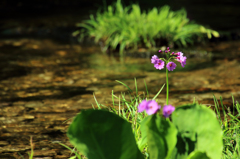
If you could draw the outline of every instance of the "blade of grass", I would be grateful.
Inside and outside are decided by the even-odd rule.
[[[225,125],[227,121],[225,107],[224,109],[223,101],[222,97],[220,97],[220,101],[222,109],[222,110],[224,117]]]
[[[81,155],[80,155],[73,149],[64,144],[60,143],[62,142],[57,141],[53,141],[53,143],[57,143],[62,146],[66,148],[76,155],[78,158],[78,159],[82,159]]]
[[[114,100],[114,91],[112,89],[112,97],[113,107],[115,105]]]
[[[219,105],[217,100],[215,96],[213,94],[214,104],[217,116],[221,125],[222,125],[221,115],[220,114],[219,109]]]
[[[124,83],[120,81],[116,80],[116,81],[120,83],[126,87],[127,87],[130,92],[132,93],[133,91]]]
[[[31,153],[29,156],[29,159],[33,159],[34,151],[34,145],[32,140],[32,136],[31,135],[30,139]]]
[[[144,78],[145,89],[146,87],[147,98],[149,98],[149,94],[147,85],[145,80]]]
[[[161,92],[165,85],[166,84],[164,84],[159,91],[153,98],[154,101]]]
[[[234,106],[235,108],[234,98],[232,94],[231,93],[233,104],[233,116],[235,113],[235,111]]]
[[[23,159],[25,158],[18,152],[18,155]]]
[[[134,78],[135,82],[136,94],[137,98],[138,96],[138,91],[136,78]]]

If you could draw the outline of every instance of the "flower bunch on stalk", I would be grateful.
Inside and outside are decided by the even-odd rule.
[[[168,78],[168,71],[173,71],[176,67],[177,65],[173,62],[170,60],[174,60],[180,62],[182,67],[183,67],[186,65],[186,61],[187,57],[182,55],[184,54],[181,52],[179,52],[175,53],[170,51],[169,47],[166,48],[168,49],[164,51],[166,56],[166,60],[165,58],[158,58],[158,56],[156,55],[152,56],[151,63],[153,63],[155,68],[160,70],[164,68],[164,67],[166,63],[166,84],[167,88],[166,93],[166,104],[163,108],[163,116],[167,118],[168,117],[170,116],[175,109],[175,107],[171,105],[168,104],[169,89]],[[159,109],[160,111],[161,106],[157,104],[157,102],[153,100],[147,101],[148,100],[144,100],[139,104],[138,108],[138,112],[142,112],[145,110],[148,115],[150,115],[155,114]],[[162,49],[158,51],[161,53],[163,53]]]
[[[181,52],[179,52],[175,53],[170,51],[169,47],[168,46],[167,50],[164,51],[166,55],[167,58],[166,59],[162,58],[158,58],[158,56],[156,55],[152,56],[151,63],[153,63],[155,68],[160,70],[164,68],[165,64],[166,63],[167,63],[166,66],[169,71],[173,71],[176,67],[177,65],[173,62],[170,60],[175,60],[181,63],[182,68],[183,67],[186,65],[186,61],[187,57],[182,55],[184,54]],[[163,53],[163,51],[161,50],[158,51],[161,53]]]

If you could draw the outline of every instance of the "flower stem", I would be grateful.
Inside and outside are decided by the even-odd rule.
[[[166,83],[167,87],[166,92],[166,105],[168,105],[169,94],[169,90],[168,77],[168,70],[166,66]],[[167,62],[168,63],[170,59],[169,58],[169,54],[166,54],[167,61],[166,64],[167,66]]]
[[[166,105],[168,105],[169,91],[168,77],[168,69],[166,67],[166,83],[167,87],[166,92]]]

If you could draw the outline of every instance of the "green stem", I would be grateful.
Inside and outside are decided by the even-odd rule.
[[[166,66],[166,83],[167,87],[166,92],[166,105],[168,105],[169,94],[169,90],[168,77],[168,70]],[[167,62],[168,63],[170,59],[169,58],[169,54],[166,54],[166,60],[167,58],[166,63],[167,66]]]
[[[167,87],[166,92],[166,105],[168,105],[169,91],[168,77],[168,69],[166,67],[166,83]]]

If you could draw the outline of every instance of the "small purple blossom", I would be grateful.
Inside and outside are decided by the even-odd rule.
[[[179,56],[181,57],[177,58],[177,61],[180,62],[182,67],[184,67],[186,65],[186,61],[187,57],[185,56]]]
[[[186,61],[187,57],[182,55],[184,54],[182,52],[178,52],[178,53],[173,54],[176,55],[177,55],[176,60],[181,63],[181,65],[183,68],[186,64]]]
[[[146,111],[146,109],[148,102],[147,100],[143,100],[139,105],[138,108],[138,112],[143,112],[145,109]]]
[[[161,50],[157,51],[160,53],[163,51]]]
[[[159,58],[155,55],[153,55],[151,61],[151,63],[156,64],[158,63],[156,63]]]
[[[176,67],[177,65],[173,62],[169,62],[166,66],[169,71],[173,71]]]
[[[168,46],[167,48],[167,52],[170,52],[170,48]]]
[[[154,114],[162,107],[160,106],[159,106],[157,102],[153,100],[150,100],[147,105],[146,109],[145,109],[147,114],[150,115]]]
[[[169,117],[175,109],[175,107],[171,105],[165,105],[163,108],[163,114],[165,118]]]
[[[157,59],[155,64],[154,65],[155,68],[160,70],[164,68],[164,61],[163,61],[159,59]]]
[[[183,53],[181,52],[176,53],[174,54],[178,56],[178,57],[183,56]]]
[[[148,100],[144,100],[139,104],[138,108],[138,112],[143,112],[145,110],[148,115],[151,115],[156,113],[161,107],[161,106],[157,104],[157,102],[153,100],[147,101]]]

